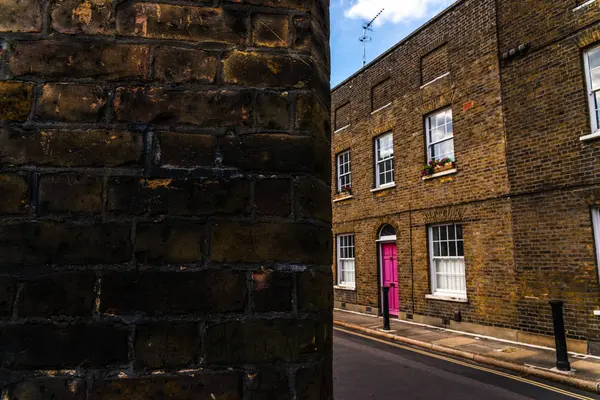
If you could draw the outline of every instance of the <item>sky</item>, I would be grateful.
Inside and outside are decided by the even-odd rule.
[[[358,40],[362,33],[362,23],[370,21],[381,9],[385,9],[373,26],[373,32],[368,32],[373,41],[367,44],[367,63],[371,61],[401,40],[454,2],[456,0],[331,0],[331,45],[332,67],[331,86],[334,87],[362,67],[362,43]]]

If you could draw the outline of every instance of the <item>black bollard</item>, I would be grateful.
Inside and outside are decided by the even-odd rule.
[[[382,288],[383,292],[383,315],[384,325],[383,329],[387,331],[390,331],[390,324],[389,303],[389,287],[384,287]]]
[[[557,300],[552,300],[550,303],[552,310],[556,349],[556,355],[557,359],[556,366],[559,371],[571,371],[568,355],[563,313],[563,301]]]

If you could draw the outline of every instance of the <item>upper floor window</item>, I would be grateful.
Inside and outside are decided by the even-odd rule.
[[[586,78],[588,93],[590,118],[592,131],[594,133],[600,130],[600,46],[585,52],[584,59]]]
[[[451,108],[448,108],[434,113],[426,117],[426,130],[427,152],[427,161],[435,160],[438,161],[445,158],[449,158],[454,161],[455,160],[454,151],[454,140],[452,118],[452,112]]]
[[[338,270],[337,279],[338,285],[353,288],[355,287],[355,257],[354,234],[337,235],[337,272]]]
[[[464,251],[462,225],[458,224],[450,224],[448,225],[438,225],[429,227],[430,256],[430,260],[432,287],[432,291],[434,295],[448,296],[462,298],[466,298],[466,281]]]
[[[391,132],[375,138],[375,172],[376,188],[394,185],[394,157],[393,136]]]
[[[351,167],[350,156],[350,150],[337,154],[337,186],[338,192],[347,191],[351,191],[352,185]]]

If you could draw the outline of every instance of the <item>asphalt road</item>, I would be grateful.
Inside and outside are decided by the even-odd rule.
[[[469,363],[472,367],[455,363],[448,357],[436,358],[413,350],[375,341],[336,330],[334,334],[334,387],[336,400],[387,399],[401,400],[426,399],[445,399],[521,400],[530,399],[557,400],[580,399],[599,399],[593,394],[548,382],[517,375],[509,371],[494,370],[502,374],[508,374],[519,380],[480,369],[491,369],[488,367]],[[455,360],[462,363],[466,361]]]

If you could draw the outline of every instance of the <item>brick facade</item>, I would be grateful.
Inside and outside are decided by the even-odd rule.
[[[156,2],[10,0],[3,2],[0,20],[0,396],[4,399],[147,399],[151,398],[288,399],[332,399],[330,173],[327,157],[330,151],[328,76],[328,0],[240,0]]]
[[[380,311],[380,270],[376,240],[380,228],[387,223],[395,227],[397,236],[400,316],[443,325],[491,327],[543,335],[552,335],[549,299],[563,298],[569,338],[593,342],[600,341],[599,320],[593,313],[600,308],[600,288],[589,207],[599,203],[596,141],[581,141],[579,137],[591,133],[581,50],[600,42],[600,7],[597,2],[577,10],[575,1],[462,0],[458,2],[332,91],[332,116],[342,105],[350,110],[349,127],[333,135],[332,162],[336,164],[336,154],[350,149],[352,170],[352,197],[343,200],[333,188],[334,235],[354,232],[356,247],[356,289],[335,288],[336,306],[376,313]],[[461,223],[463,228],[467,294],[466,303],[432,299],[428,227],[440,223]],[[447,108],[453,111],[455,173],[423,180],[420,173],[427,160],[424,119],[432,112]],[[375,191],[373,138],[392,131],[394,142],[395,187]],[[385,79],[391,79],[392,105],[372,113],[374,87]]]

